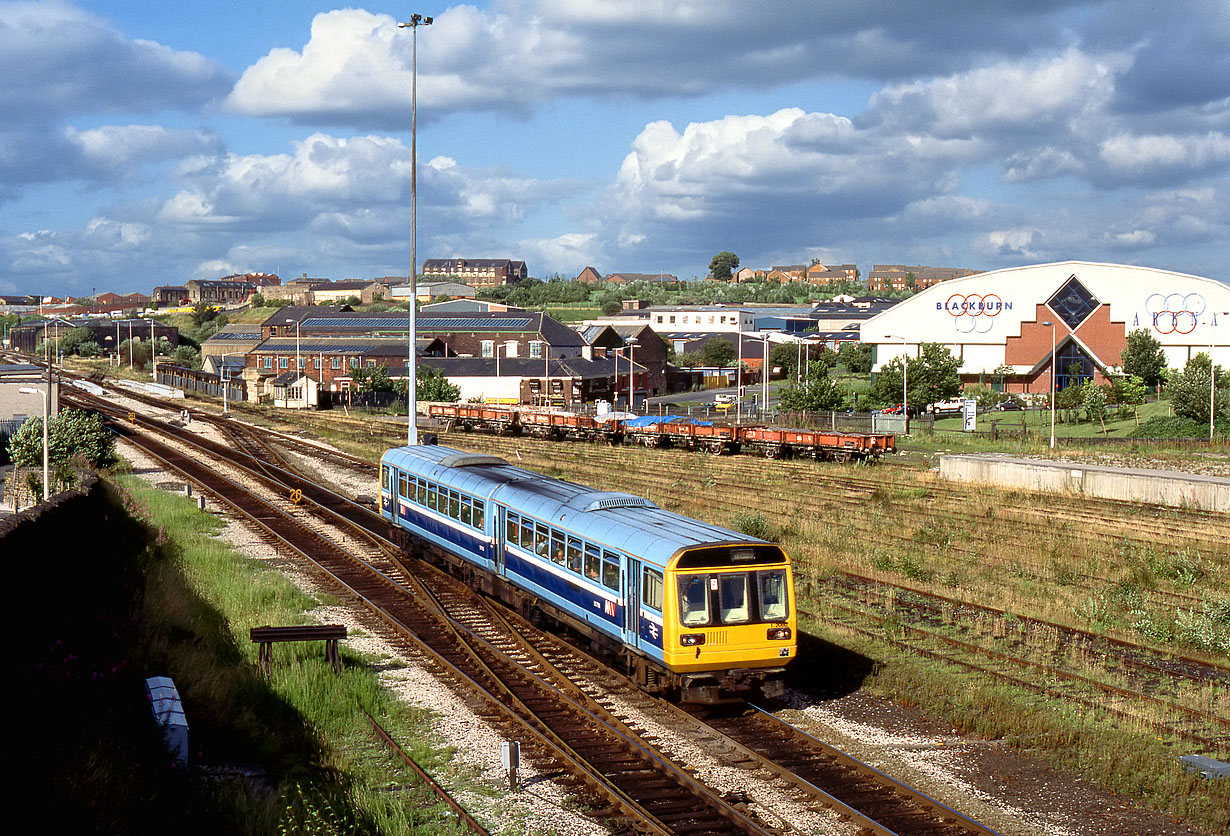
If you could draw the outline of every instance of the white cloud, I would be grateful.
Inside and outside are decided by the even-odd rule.
[[[1007,257],[1025,262],[1038,261],[1042,255],[1041,243],[1043,237],[1041,231],[1035,228],[1020,228],[992,231],[983,236],[981,246],[984,256],[994,258]]]
[[[1113,95],[1115,74],[1131,64],[1126,56],[1113,55],[1096,58],[1070,48],[1062,55],[1046,60],[1028,59],[1004,62],[941,78],[886,87],[872,97],[867,121],[944,137],[994,134],[1006,129],[1031,133],[1044,129],[1050,131],[1083,114],[1102,112]]]
[[[174,50],[152,41],[126,38],[106,21],[62,1],[41,2],[8,2],[0,5],[0,76],[6,80],[0,87],[0,113],[10,124],[35,125],[65,112],[105,112],[196,107],[223,94],[230,85],[230,76],[220,65],[197,53]]]
[[[103,217],[95,217],[85,226],[85,240],[96,247],[117,250],[135,250],[144,246],[151,241],[153,233],[151,226],[145,223],[118,221]]]
[[[80,149],[81,156],[91,164],[106,168],[117,169],[139,164],[180,158],[188,155],[216,153],[221,150],[221,141],[215,132],[200,130],[175,130],[157,125],[111,125],[84,130],[69,127],[65,129],[65,138]]]
[[[899,78],[915,75],[922,66],[954,68],[973,54],[1017,53],[1029,48],[1031,36],[1056,32],[1048,8],[1020,7],[979,10],[954,0],[951,15],[939,4],[915,13],[891,2],[819,5],[803,0],[778,0],[770,13],[752,13],[740,0],[669,0],[655,3],[546,0],[497,0],[486,10],[465,4],[449,7],[418,32],[419,104],[427,116],[464,109],[523,112],[558,97],[654,98],[703,95],[718,91],[834,77]],[[228,100],[233,110],[250,115],[287,116],[302,122],[404,128],[409,118],[411,39],[410,30],[398,30],[396,18],[352,8],[317,14],[302,49],[276,48],[246,69]]]
[[[1018,183],[1082,172],[1085,167],[1083,163],[1071,150],[1053,147],[1041,147],[1011,155],[1004,163],[1004,177],[1008,183]]]
[[[1158,168],[1198,170],[1230,163],[1230,138],[1221,132],[1210,132],[1200,136],[1150,135],[1117,135],[1104,140],[1099,147],[1099,155],[1107,165],[1116,170],[1139,173],[1147,173]]]
[[[518,248],[528,262],[538,265],[555,265],[551,269],[539,271],[538,275],[544,275],[554,271],[565,271],[566,278],[574,278],[584,267],[605,262],[606,256],[595,233],[566,233],[552,238],[529,239],[521,241]]]

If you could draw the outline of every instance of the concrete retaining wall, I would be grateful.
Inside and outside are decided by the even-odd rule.
[[[993,485],[1008,488],[1074,494],[1178,507],[1185,507],[1230,513],[1230,479],[1169,471],[1085,465],[990,455],[947,455],[940,458],[940,477],[946,479]]]

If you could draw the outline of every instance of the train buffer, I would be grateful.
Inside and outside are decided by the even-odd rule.
[[[335,673],[341,673],[341,659],[338,641],[346,638],[347,628],[343,625],[328,624],[280,627],[267,626],[250,628],[251,642],[259,644],[258,658],[263,669],[267,671],[272,661],[272,644],[282,642],[313,641],[324,640],[326,661],[330,663]]]

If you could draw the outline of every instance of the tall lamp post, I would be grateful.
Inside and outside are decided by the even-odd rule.
[[[1215,402],[1216,364],[1214,360],[1215,337],[1218,312],[1212,312],[1210,340],[1210,437],[1211,442],[1214,436],[1215,414]],[[1230,315],[1230,311],[1224,311],[1219,314],[1225,316]]]
[[[499,403],[500,399],[500,351],[504,350],[507,355],[508,343],[498,343],[494,345],[494,350],[496,363],[495,365],[496,377],[497,397],[496,402]]]
[[[413,13],[409,22],[397,24],[399,28],[410,28],[412,32],[412,113],[411,136],[411,253],[409,325],[408,332],[408,365],[407,388],[408,425],[407,432],[408,446],[418,445],[417,406],[416,343],[417,336],[416,309],[417,294],[416,287],[417,259],[416,244],[416,190],[417,168],[417,27],[432,25],[433,17]],[[498,355],[497,351],[497,378],[498,374]]]
[[[769,363],[770,359],[769,344],[769,333],[764,333],[763,338],[764,342],[763,349],[762,374],[762,401],[761,405],[762,415],[767,411],[769,399]]]
[[[1055,397],[1056,375],[1056,334],[1057,330],[1051,321],[1043,321],[1041,324],[1051,330],[1052,334],[1051,372],[1050,391],[1050,447],[1053,451],[1055,447]]]
[[[899,339],[902,341],[903,351],[903,398],[902,411],[905,418],[905,432],[908,436],[909,428],[908,381],[908,349],[905,336],[886,334],[886,338]]]
[[[635,412],[635,389],[634,366],[634,352],[638,342],[637,337],[630,337],[626,340],[629,350],[629,412]]]

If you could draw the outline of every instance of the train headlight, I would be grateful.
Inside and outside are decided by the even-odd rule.
[[[705,644],[705,635],[698,633],[696,634],[680,634],[680,643],[684,646],[697,646]]]
[[[792,636],[791,628],[787,627],[777,627],[768,629],[767,634],[767,639],[772,640],[789,640]]]

